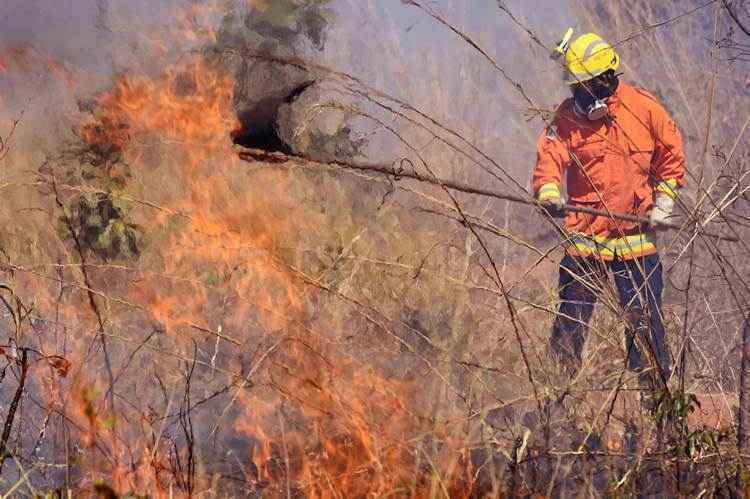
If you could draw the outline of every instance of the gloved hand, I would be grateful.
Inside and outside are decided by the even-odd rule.
[[[565,201],[560,197],[554,197],[540,201],[542,208],[553,218],[563,218],[565,215]]]
[[[664,193],[657,193],[654,206],[650,213],[650,220],[649,224],[652,229],[657,230],[665,230],[668,228],[664,225],[670,222],[669,218],[671,217],[674,207],[674,200],[668,195]]]

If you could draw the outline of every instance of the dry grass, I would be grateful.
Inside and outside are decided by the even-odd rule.
[[[81,495],[360,497],[636,496],[649,493],[722,495],[732,485],[738,462],[733,436],[739,361],[738,335],[750,295],[746,244],[720,243],[685,231],[662,239],[669,285],[665,315],[672,354],[682,365],[655,415],[644,410],[635,375],[623,369],[622,314],[612,289],[605,289],[593,320],[581,372],[571,380],[547,355],[547,337],[557,304],[556,275],[562,240],[549,220],[530,208],[448,191],[436,186],[297,161],[292,164],[241,161],[231,143],[231,85],[202,65],[183,64],[181,74],[122,82],[99,103],[88,124],[115,126],[104,147],[84,134],[50,150],[45,160],[33,155],[29,131],[0,145],[4,201],[0,209],[0,263],[8,340],[2,347],[2,400],[11,401],[24,369],[19,352],[28,352],[30,377],[11,427],[0,489],[30,496],[53,488]],[[561,95],[554,65],[525,29],[547,44],[558,34],[541,31],[542,18],[554,16],[510,5],[515,21],[497,7],[454,2],[425,6],[484,48],[483,56],[445,26],[412,5],[412,17],[392,14],[408,7],[377,2],[347,3],[349,15],[372,16],[371,47],[335,50],[350,34],[334,30],[318,68],[330,88],[358,106],[357,132],[369,137],[371,160],[409,159],[400,165],[430,175],[521,194],[528,184],[537,134]],[[690,178],[681,209],[716,229],[746,235],[747,152],[744,137],[748,104],[736,63],[726,61],[716,42],[727,38],[732,22],[718,2],[679,18],[693,5],[576,0],[581,24],[599,29],[624,52],[626,78],[655,92],[675,116],[687,138]],[[72,208],[105,194],[120,210],[97,235],[97,248],[111,248],[117,231],[139,230],[140,255],[88,251],[80,241],[86,225]],[[174,92],[171,85],[193,75],[191,91]],[[358,49],[380,63],[361,67]],[[477,21],[473,8],[484,8],[492,20]],[[481,22],[501,26],[495,34]]]

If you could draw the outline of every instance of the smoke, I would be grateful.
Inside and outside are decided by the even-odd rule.
[[[77,69],[106,74],[111,74],[114,65],[124,61],[127,55],[145,55],[153,46],[149,47],[149,41],[155,41],[155,34],[169,30],[179,9],[188,5],[185,1],[171,0],[112,2],[108,0],[6,0],[0,7],[0,46],[5,47],[29,46]]]
[[[407,2],[387,2],[344,0],[335,3],[339,20],[322,57],[332,66],[345,70],[366,82],[419,108],[451,127],[505,165],[522,184],[526,182],[534,159],[536,139],[543,123],[539,119],[529,120],[529,107],[515,86],[471,47],[450,30]],[[492,0],[465,2],[457,0],[442,0],[437,2],[422,2],[482,47],[510,79],[518,83],[540,108],[553,110],[566,95],[558,63],[550,60],[548,51],[540,47]],[[569,1],[513,0],[502,3],[521,23],[550,47],[560,38],[567,28],[579,24]],[[467,169],[457,158],[452,168],[445,166],[445,152],[433,146],[436,165],[445,176],[464,175]],[[384,160],[392,160],[395,146],[384,136],[374,136],[370,153]],[[416,138],[417,142],[429,138]]]
[[[23,69],[11,75],[0,71],[0,88],[6,120],[23,109],[40,108],[62,114],[75,112],[76,102],[108,87],[116,75],[137,72],[154,73],[201,44],[202,39],[190,40],[185,33],[196,28],[216,29],[224,13],[248,8],[254,2],[175,0],[136,0],[125,2],[106,0],[5,0],[0,7],[0,62],[9,58]],[[469,128],[519,126],[486,116],[488,108],[506,109],[502,116],[520,116],[524,110],[513,91],[495,71],[478,62],[477,55],[445,28],[438,25],[417,9],[401,2],[368,2],[337,0],[330,4],[336,15],[326,48],[320,53],[312,47],[306,55],[356,75],[375,86],[415,104],[429,106],[441,117]],[[470,2],[434,1],[431,6],[473,37],[543,102],[553,102],[559,94],[554,73],[556,69],[498,7],[494,0]],[[521,20],[550,43],[574,21],[568,3],[537,0],[526,2],[515,0],[506,4]],[[185,13],[199,5],[202,11],[215,13],[215,18],[192,19]],[[51,65],[60,70],[51,72]]]
[[[245,478],[222,486],[290,495],[326,496],[315,487],[326,485],[348,497],[378,495],[414,480],[415,491],[436,485],[420,456],[423,452],[450,490],[467,491],[480,456],[465,451],[486,423],[464,414],[499,408],[467,397],[468,390],[489,401],[517,399],[526,390],[517,375],[521,357],[505,340],[512,330],[501,310],[472,236],[450,222],[453,211],[423,186],[412,191],[408,180],[389,182],[339,175],[300,159],[298,169],[240,159],[231,141],[247,107],[247,123],[257,126],[265,109],[270,130],[314,142],[307,120],[338,104],[357,119],[350,131],[366,145],[367,162],[402,160],[397,167],[434,170],[439,177],[500,188],[505,178],[480,161],[454,134],[467,138],[523,186],[530,175],[543,110],[552,111],[567,91],[548,49],[575,19],[567,0],[455,0],[419,1],[445,20],[441,23],[410,2],[398,0],[311,0],[304,23],[294,16],[302,0],[64,0],[5,0],[0,9],[0,137],[7,137],[7,122],[25,111],[9,155],[1,164],[0,267],[20,298],[34,305],[33,317],[14,341],[29,345],[58,372],[34,370],[32,389],[48,410],[26,410],[17,452],[58,462],[62,448],[76,453],[73,480],[86,487],[102,476],[120,491],[194,491],[196,452],[199,488],[207,488],[212,475]],[[474,219],[522,236],[523,245],[510,246],[506,238],[487,239],[520,296],[536,305],[524,313],[532,342],[546,321],[545,266],[524,242],[539,236],[528,209],[462,195],[461,208]],[[298,57],[355,76],[364,86],[305,70],[298,85],[279,67],[260,64],[238,48]],[[437,120],[405,110],[365,85],[396,97]],[[58,486],[64,470],[56,468],[31,482]],[[460,38],[455,29],[483,48],[485,57]],[[0,385],[0,399],[7,400],[14,383]],[[269,18],[242,16],[252,7]],[[519,440],[508,430],[506,450]]]
[[[114,2],[110,0],[5,0],[0,7],[0,135],[8,134],[11,122],[24,114],[14,136],[16,161],[25,162],[41,152],[54,154],[66,140],[71,138],[70,132],[82,119],[80,104],[109,89],[117,77],[146,75],[156,77],[167,67],[205,43],[204,36],[218,25],[217,9],[205,8],[206,15],[195,15],[191,8],[198,4],[190,0],[136,0],[125,2]]]
[[[103,45],[91,43],[106,32],[108,5],[106,0],[89,0],[56,2],[51,0],[6,0],[0,7],[0,43],[5,46],[30,45],[63,59],[74,61],[84,61],[96,53],[101,53]]]

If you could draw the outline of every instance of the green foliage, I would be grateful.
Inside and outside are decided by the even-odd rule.
[[[708,451],[716,450],[721,436],[719,432],[709,428],[703,427],[690,430],[688,426],[688,416],[701,407],[699,400],[695,394],[682,391],[670,392],[664,389],[654,393],[655,409],[654,416],[658,425],[663,428],[672,428],[676,436],[670,450],[676,455],[689,458],[695,458]]]
[[[332,10],[326,6],[331,0],[305,0],[301,1],[285,0],[268,0],[259,3],[246,15],[241,17],[231,14],[224,17],[219,34],[219,45],[229,44],[234,45],[239,44],[256,49],[261,48],[265,50],[279,45],[287,49],[293,49],[301,40],[308,40],[317,50],[322,50],[326,42],[326,33],[335,16]]]
[[[279,40],[293,43],[298,37],[303,36],[312,42],[314,46],[320,50],[324,47],[326,39],[326,31],[332,18],[332,11],[324,7],[331,0],[307,0],[303,1],[281,0],[274,0],[266,3],[247,18],[247,26],[264,35],[270,35]]]
[[[106,261],[124,258],[132,258],[140,255],[139,242],[141,238],[141,233],[139,227],[126,221],[124,208],[117,205],[109,194],[98,193],[90,196],[84,195],[77,198],[73,203],[70,215],[61,220],[65,225],[69,221],[83,250],[91,252]]]
[[[129,125],[100,115],[77,131],[78,140],[67,148],[61,156],[59,164],[54,167],[45,167],[41,173],[53,175],[59,183],[71,188],[68,192],[76,192],[73,196],[57,200],[65,204],[65,212],[59,219],[58,232],[63,239],[75,240],[84,254],[92,254],[105,261],[136,258],[141,252],[142,231],[138,226],[128,221],[129,205],[120,201],[121,195],[131,178],[131,170],[124,158],[123,150],[130,140]],[[96,104],[89,104],[88,110],[94,114]]]
[[[669,422],[685,422],[689,414],[693,413],[698,408],[700,408],[700,404],[695,394],[679,391],[675,392],[671,392],[665,389],[660,389],[653,395],[655,403],[655,418],[661,424]]]
[[[684,448],[686,456],[692,458],[701,454],[702,453],[716,449],[718,445],[718,435],[716,431],[708,428],[699,428],[688,433],[685,440]]]

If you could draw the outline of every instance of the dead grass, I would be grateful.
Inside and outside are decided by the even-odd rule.
[[[437,186],[297,162],[296,166],[239,161],[227,138],[187,136],[192,123],[206,123],[206,108],[187,103],[177,129],[132,119],[125,156],[130,178],[114,188],[100,178],[70,173],[70,161],[52,150],[42,169],[30,159],[29,142],[2,141],[3,191],[13,191],[0,207],[0,268],[17,301],[6,298],[14,334],[2,348],[3,400],[11,400],[21,368],[18,347],[34,349],[31,377],[9,443],[0,489],[28,495],[50,489],[159,496],[371,497],[630,496],[650,493],[719,495],[727,491],[738,468],[733,432],[739,364],[738,334],[747,305],[747,248],[671,232],[662,242],[668,278],[665,313],[671,352],[683,365],[658,411],[679,415],[667,426],[645,410],[634,374],[624,370],[621,311],[611,292],[605,292],[591,326],[583,370],[575,377],[566,376],[547,354],[547,338],[557,304],[556,275],[561,241],[550,222],[531,208],[449,192]],[[429,32],[430,40],[410,39],[402,18],[390,13],[406,6],[364,2],[349,8],[377,19],[371,51],[382,53],[382,64],[358,68],[356,52],[324,53],[322,63],[361,80],[326,73],[327,84],[361,103],[357,132],[369,137],[372,160],[410,159],[403,167],[477,186],[491,185],[517,195],[528,185],[536,136],[561,94],[555,66],[524,30],[493,5],[485,9],[502,35],[474,29],[470,3],[452,2],[433,6],[446,22],[472,37],[532,98],[534,107],[486,60],[453,33],[415,9],[416,33]],[[711,42],[726,38],[731,24],[719,2],[680,18],[689,5],[575,0],[581,23],[616,41],[626,62],[625,77],[655,92],[675,116],[688,140],[690,180],[681,204],[699,221],[714,216],[742,236],[746,233],[744,120],[748,105],[736,69]],[[128,223],[145,230],[140,257],[87,258],[59,221],[82,194],[103,193],[116,201]],[[547,44],[558,34],[538,31],[533,11],[516,18]],[[40,360],[54,354],[73,363],[66,376]],[[333,32],[329,48],[349,34]],[[695,392],[699,405],[684,398]]]

